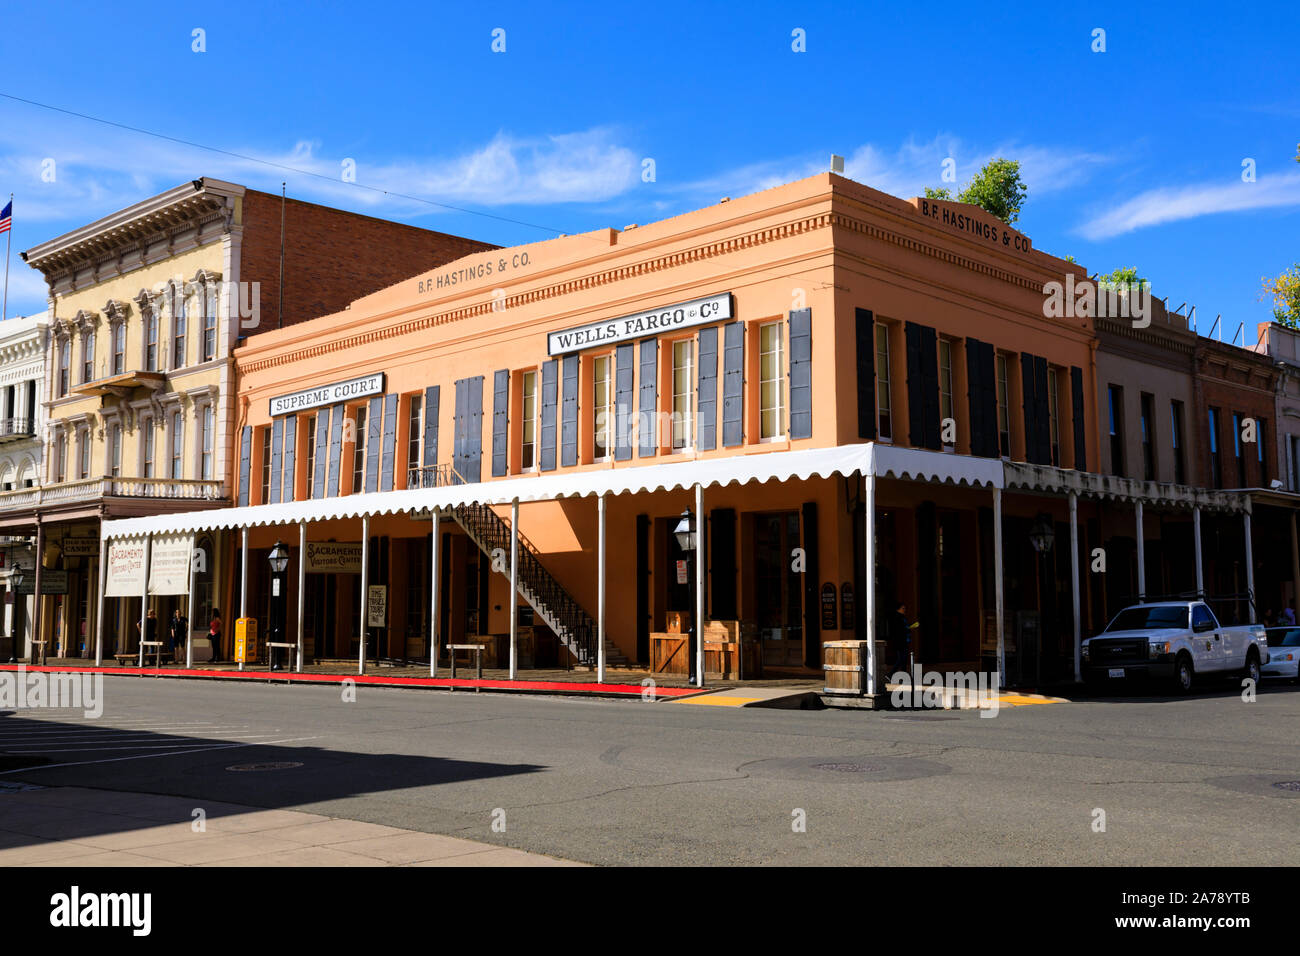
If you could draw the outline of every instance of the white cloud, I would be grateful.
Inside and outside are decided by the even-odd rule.
[[[1300,205],[1300,173],[1289,173],[1284,175],[1261,177],[1255,182],[1230,181],[1148,190],[1089,220],[1075,231],[1086,238],[1096,240],[1106,239],[1151,226],[1219,213]]]

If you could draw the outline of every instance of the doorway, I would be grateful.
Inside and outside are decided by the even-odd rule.
[[[797,569],[793,556],[796,548],[800,547],[800,517],[797,511],[754,515],[754,556],[756,624],[762,641],[764,666],[802,666],[804,662],[803,643],[803,620],[802,573]]]

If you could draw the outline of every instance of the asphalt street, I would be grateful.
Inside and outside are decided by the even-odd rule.
[[[358,687],[352,703],[337,688],[107,677],[103,716],[90,720],[73,711],[23,710],[0,716],[0,784],[91,787],[287,809],[471,839],[597,864],[884,864],[1073,864],[1296,865],[1300,859],[1300,691],[1293,685],[1266,685],[1253,703],[1228,686],[1206,688],[1192,697],[1120,696],[1005,709],[988,719],[973,711],[920,712],[802,711],[702,707],[668,703]]]

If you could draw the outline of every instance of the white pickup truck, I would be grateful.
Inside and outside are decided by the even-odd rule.
[[[1141,603],[1121,610],[1102,633],[1082,642],[1082,665],[1086,681],[1099,683],[1130,677],[1148,676],[1172,681],[1175,691],[1188,693],[1197,675],[1240,673],[1258,683],[1262,664],[1269,662],[1269,650],[1263,625],[1222,626],[1208,605],[1201,601]]]

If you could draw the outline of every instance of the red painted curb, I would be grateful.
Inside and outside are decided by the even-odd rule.
[[[82,667],[22,666],[26,672],[97,673],[112,676],[149,676],[160,677],[342,684],[346,679],[358,684],[400,687],[462,688],[514,692],[537,692],[600,695],[641,696],[646,689],[639,684],[621,684],[581,682],[473,679],[431,677],[415,678],[362,675],[300,674],[290,672],[234,671],[140,667]],[[700,689],[661,687],[655,686],[655,697],[685,697],[701,693]],[[19,665],[1,664],[0,671],[19,671]]]

